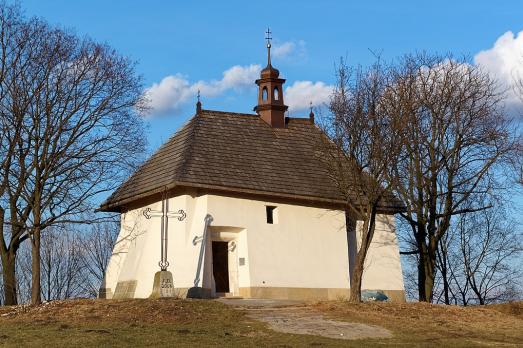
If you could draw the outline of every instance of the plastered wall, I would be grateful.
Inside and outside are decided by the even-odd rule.
[[[201,262],[202,268],[196,286],[211,289],[212,285],[212,240],[228,241],[231,248],[229,256],[234,262],[229,264],[231,292],[236,292],[242,288],[306,288],[349,289],[349,250],[343,212],[296,205],[212,195],[193,196],[181,195],[169,199],[170,210],[185,209],[187,217],[183,222],[172,218],[169,223],[168,252],[169,269],[173,274],[175,288],[186,289],[195,286],[195,280],[202,241],[193,242],[203,235],[205,215],[210,214],[213,218]],[[122,214],[121,231],[106,273],[104,286],[113,292],[118,282],[135,282],[134,297],[148,297],[152,290],[154,273],[159,270],[160,250],[160,218],[145,219],[143,209],[148,208],[161,210],[161,202]],[[368,255],[363,283],[363,289],[404,290],[393,216],[381,215],[378,220],[375,237]],[[276,206],[274,225],[266,222],[266,205]]]

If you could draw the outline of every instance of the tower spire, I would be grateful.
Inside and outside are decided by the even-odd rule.
[[[313,104],[311,100],[310,102],[310,111],[309,118],[311,123],[314,124],[315,122],[315,116],[313,110]]]
[[[271,44],[272,37],[271,36],[272,32],[271,32],[269,27],[268,26],[266,33],[267,46],[268,54],[268,62],[267,66],[271,66],[271,58],[270,54]]]
[[[202,109],[202,105],[200,99],[200,91],[198,88],[197,95],[196,112],[198,114],[200,113]]]
[[[279,71],[271,65],[271,55],[270,57],[271,42],[272,38],[270,28],[267,28],[266,34],[268,57],[267,65],[260,73],[260,78],[255,81],[259,88],[258,99],[258,104],[254,109],[260,117],[264,121],[274,128],[285,128],[285,111],[289,108],[284,104],[283,93],[283,85],[286,80],[279,77]]]

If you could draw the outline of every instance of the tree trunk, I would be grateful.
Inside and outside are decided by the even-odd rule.
[[[485,305],[485,298],[479,290],[479,289],[476,284],[477,284],[475,280],[474,276],[471,276],[469,281],[471,285],[471,288],[474,293],[475,294],[480,305]]]
[[[375,227],[377,208],[377,203],[368,207],[367,212],[368,219],[364,220],[362,228],[361,239],[356,258],[353,270],[351,274],[350,293],[350,302],[357,303],[361,302],[361,295],[362,279],[364,271],[365,261],[373,238]],[[356,229],[353,233],[357,233]]]
[[[425,286],[425,292],[424,301],[429,303],[432,302],[434,283],[434,269],[430,264],[430,259],[429,261],[426,265],[427,273],[426,271]]]
[[[358,257],[356,261],[356,264],[354,268],[351,276],[350,287],[350,297],[349,301],[353,303],[357,303],[361,302],[361,290],[363,273],[364,269],[363,260]]]
[[[426,241],[426,233],[423,226],[417,225],[416,242],[419,250],[418,271],[418,294],[420,302],[431,302],[432,300],[435,274],[436,248],[434,246],[435,239],[431,239],[428,245]]]
[[[444,289],[444,295],[445,303],[446,305],[450,305],[449,289],[449,285],[447,277],[446,270],[443,275],[442,273]]]
[[[445,245],[440,244],[440,248],[437,252],[439,266],[439,270],[440,270],[443,283],[443,287],[444,301],[446,305],[450,305],[450,298],[449,294],[450,290],[447,271],[448,257],[447,250]]]
[[[32,279],[31,302],[34,306],[35,305],[41,304],[41,282],[40,284],[41,276],[40,251],[41,233],[40,229],[36,228],[33,232],[31,240],[32,250]]]
[[[17,300],[16,277],[15,273],[16,265],[16,255],[10,251],[2,256],[2,269],[4,292],[4,305],[17,305]]]
[[[31,289],[31,305],[37,305],[41,304],[41,234],[42,230],[41,225],[41,201],[42,199],[40,183],[41,179],[40,172],[37,170],[36,176],[33,210],[33,227],[30,234],[32,259],[32,275],[31,280],[32,284]],[[35,167],[37,167],[37,163],[38,161],[37,156],[35,156]],[[38,145],[36,148],[38,154]]]
[[[422,302],[431,302],[433,293],[435,272],[433,263],[430,257],[426,253],[426,249],[420,253],[420,258],[418,266],[418,279],[419,301]]]

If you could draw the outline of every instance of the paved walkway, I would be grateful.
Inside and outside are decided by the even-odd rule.
[[[304,302],[299,301],[256,299],[219,299],[219,301],[245,311],[250,318],[266,322],[272,330],[285,333],[314,335],[340,339],[386,338],[392,337],[392,333],[387,329],[377,326],[326,319],[321,312],[306,306]]]

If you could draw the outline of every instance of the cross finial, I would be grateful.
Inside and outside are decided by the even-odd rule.
[[[271,42],[272,38],[271,36],[272,32],[271,32],[269,27],[268,26],[266,33],[266,38],[265,38],[267,41],[267,47],[270,48],[271,46]]]
[[[202,109],[202,105],[200,101],[200,90],[198,89],[197,95],[196,112],[198,114],[200,113]]]
[[[266,33],[267,46],[268,52],[268,66],[272,65],[271,64],[270,52],[271,46],[271,42],[272,38],[271,36],[272,32],[271,32],[269,27],[268,26]]]
[[[310,111],[309,118],[311,123],[313,124],[315,123],[314,118],[315,120],[315,116],[313,110],[313,105],[311,100],[310,102]]]

